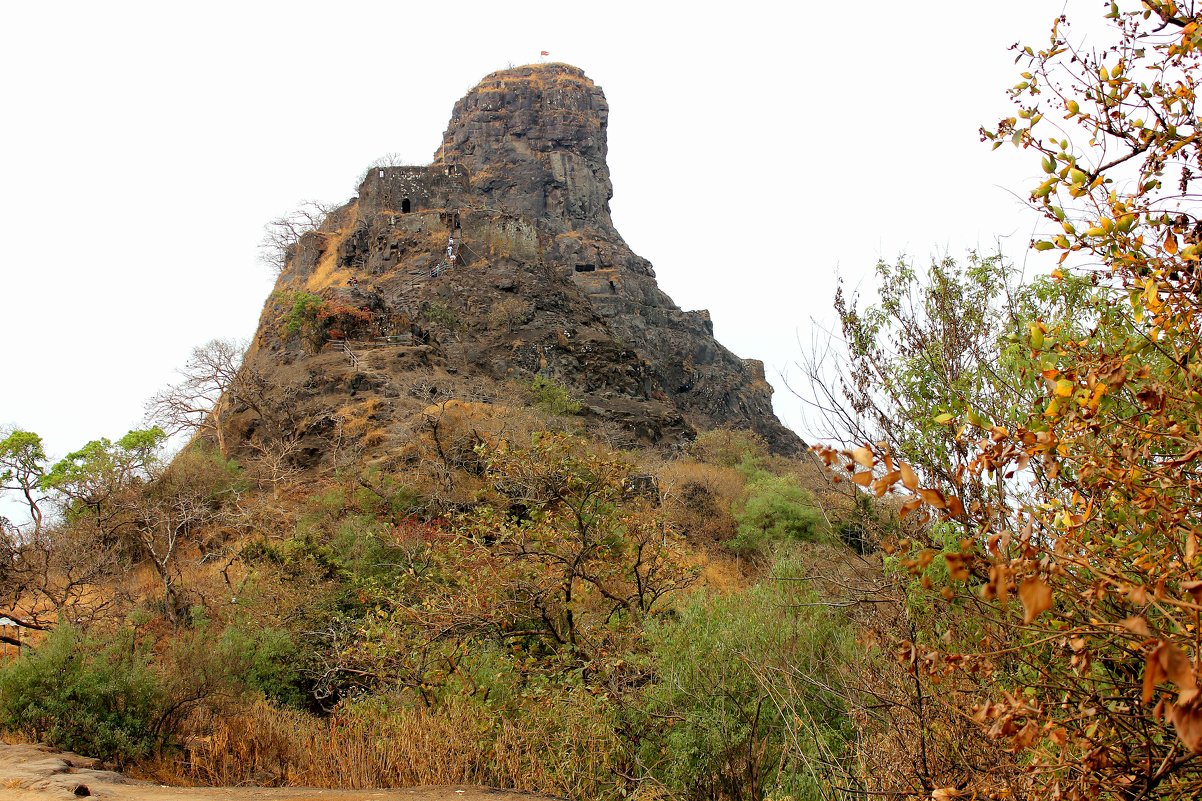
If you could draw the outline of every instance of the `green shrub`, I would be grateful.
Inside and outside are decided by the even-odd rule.
[[[86,635],[67,625],[54,630],[42,644],[0,670],[0,728],[122,766],[159,753],[175,744],[187,717],[200,706],[215,707],[243,695],[246,689],[260,690],[275,700],[290,703],[298,700],[294,691],[299,682],[295,647],[282,632],[269,629],[251,636],[230,632],[218,639],[200,607],[193,607],[189,625],[154,647],[127,628],[111,636]]]
[[[157,675],[150,669],[148,653],[133,646],[132,633],[127,631],[106,642],[85,637],[75,629],[64,625],[53,632],[43,644],[0,670],[0,727],[59,748],[75,751],[121,765],[157,752],[169,735],[163,724],[170,711],[166,690]]]
[[[277,628],[266,628],[251,632],[232,626],[222,634],[221,649],[236,656],[243,668],[240,678],[246,689],[261,693],[268,699],[278,704],[302,709],[308,702],[307,683],[303,673],[304,657],[288,632]]]
[[[427,322],[441,327],[453,332],[459,328],[460,322],[457,313],[446,304],[441,302],[433,302],[426,305],[421,312],[422,316]]]
[[[843,666],[854,658],[852,631],[802,583],[789,581],[801,568],[785,561],[777,566],[776,577],[742,592],[725,596],[698,592],[674,620],[649,625],[645,639],[653,654],[654,679],[645,694],[643,734],[639,745],[641,761],[671,793],[688,798],[762,798],[769,795],[799,799],[828,797],[819,790],[829,777],[823,771],[843,763],[853,733],[838,679]]]
[[[813,496],[790,477],[773,475],[763,470],[749,468],[744,471],[749,473],[747,487],[748,497],[742,508],[736,511],[735,518],[738,525],[737,535],[726,544],[739,553],[762,553],[771,544],[790,541],[819,541],[827,539],[826,522]]]
[[[580,403],[572,398],[568,390],[565,386],[543,376],[536,375],[530,385],[533,396],[534,404],[546,412],[556,415],[574,415],[579,413],[582,407]]]
[[[324,302],[321,296],[306,292],[281,293],[280,297],[288,307],[283,320],[282,328],[286,336],[298,336],[315,352],[324,344],[325,338],[324,326],[318,317]]]
[[[377,468],[369,468],[360,477],[353,493],[353,499],[355,506],[367,514],[386,519],[394,525],[422,510],[424,500],[418,492],[405,484],[396,476],[382,471]]]

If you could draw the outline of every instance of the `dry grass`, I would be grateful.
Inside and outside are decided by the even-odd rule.
[[[737,528],[731,508],[746,495],[746,479],[739,471],[733,468],[687,460],[679,460],[665,465],[658,474],[662,494],[664,510],[669,520],[692,542],[704,545],[719,544],[734,537]]]
[[[382,428],[371,428],[364,432],[360,440],[361,444],[366,448],[372,448],[377,447],[385,443],[388,438],[388,434],[386,430]]]
[[[702,585],[720,593],[729,593],[745,589],[756,575],[747,561],[732,555],[726,555],[720,552],[711,553],[700,551],[693,554],[688,562],[699,571],[698,575]]]
[[[593,81],[585,76],[570,72],[563,71],[561,67],[568,66],[562,62],[538,62],[507,70],[495,72],[485,77],[476,88],[480,93],[512,91],[512,86],[532,84],[545,87],[550,85],[560,88],[574,88],[582,90],[590,90],[594,85]]]
[[[281,710],[262,702],[240,713],[197,723],[211,734],[190,743],[186,761],[176,765],[176,778],[212,785],[258,784],[262,785],[359,788],[470,784],[588,798],[606,793],[620,746],[615,736],[598,728],[595,719],[557,710],[556,722],[485,719],[477,708],[451,706],[436,710],[404,708],[321,718],[292,710]]]
[[[346,237],[354,230],[358,217],[358,203],[354,202],[350,209],[349,217],[337,231],[327,236],[324,250],[313,273],[308,277],[305,286],[306,291],[315,293],[332,286],[342,286],[352,276],[348,270],[339,270],[337,259],[338,248]]]
[[[515,326],[528,322],[533,313],[533,304],[523,298],[516,296],[502,298],[494,303],[490,309],[486,319],[490,328],[508,330]]]
[[[334,413],[341,422],[343,435],[350,438],[362,438],[379,425],[375,421],[381,398],[372,396],[361,401],[343,406]]]

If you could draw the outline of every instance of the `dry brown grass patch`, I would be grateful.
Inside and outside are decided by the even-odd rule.
[[[267,786],[291,786],[360,788],[474,784],[583,798],[599,796],[620,749],[615,735],[600,738],[592,720],[566,714],[553,726],[510,720],[488,720],[471,707],[373,709],[369,714],[336,714],[326,719],[261,703],[235,714],[196,722],[208,735],[191,740],[186,757],[175,766],[178,777],[206,784],[224,786],[252,783]],[[564,768],[568,760],[573,765],[570,773]]]
[[[658,474],[665,512],[668,518],[690,541],[701,544],[719,544],[734,537],[737,527],[732,512],[733,505],[742,500],[746,493],[746,479],[737,469],[687,460],[667,463]]]
[[[379,446],[385,443],[388,437],[386,429],[380,428],[372,428],[363,433],[360,441],[364,447],[370,448]]]
[[[337,256],[339,247],[345,239],[355,228],[358,218],[358,202],[351,204],[348,218],[340,228],[326,236],[325,248],[316,267],[305,283],[305,290],[316,293],[329,287],[344,285],[351,276],[349,271],[338,268]]]

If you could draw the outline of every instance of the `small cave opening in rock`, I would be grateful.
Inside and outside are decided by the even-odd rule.
[[[401,213],[410,213],[412,209],[410,199],[406,198],[402,200],[401,207]]]
[[[575,264],[575,272],[579,273],[592,272],[596,269],[595,265],[589,264]]]

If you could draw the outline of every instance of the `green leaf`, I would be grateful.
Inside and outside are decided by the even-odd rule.
[[[991,421],[987,418],[979,414],[971,408],[966,411],[966,417],[969,423],[977,427],[984,428],[990,428],[992,425]]]

